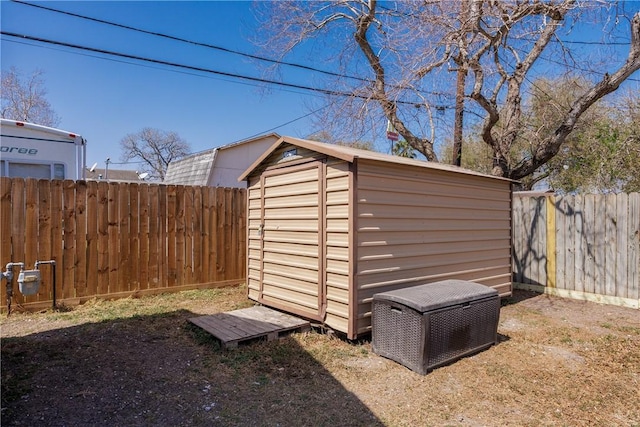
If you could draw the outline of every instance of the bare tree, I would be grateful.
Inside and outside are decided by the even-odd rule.
[[[169,132],[151,128],[145,128],[136,133],[126,135],[120,142],[122,153],[121,157],[122,161],[138,160],[143,163],[142,171],[149,173],[150,178],[154,179],[163,180],[168,166],[170,162],[184,156],[190,152],[190,145],[175,132]]]
[[[632,17],[614,4],[606,2],[567,0],[550,1],[468,0],[469,13],[460,14],[460,2],[445,0],[379,3],[375,0],[341,1],[329,2],[259,2],[265,26],[264,47],[280,53],[282,59],[297,46],[304,45],[319,64],[330,60],[343,66],[331,82],[331,96],[342,95],[330,113],[336,118],[323,120],[324,123],[335,123],[353,131],[355,124],[366,127],[366,121],[377,115],[389,120],[410,146],[432,161],[437,161],[436,136],[452,134],[439,128],[438,112],[449,108],[452,103],[456,75],[450,71],[468,70],[465,96],[471,109],[482,117],[480,136],[493,152],[492,174],[519,180],[530,175],[556,155],[581,116],[597,101],[615,90],[640,67],[640,12]],[[573,67],[593,65],[593,58],[582,57],[583,62],[578,63],[579,53],[561,42],[561,37],[574,25],[591,17],[605,32],[625,25],[630,42],[627,59],[620,63],[608,62],[584,74],[590,83],[566,109],[558,112],[560,119],[552,133],[515,157],[509,154],[522,138],[526,127],[523,104],[528,99],[534,75],[545,71],[541,59],[558,59],[554,72]],[[618,26],[608,21],[613,15]]]
[[[2,72],[1,85],[1,116],[4,118],[38,124],[51,127],[57,127],[60,121],[59,117],[52,108],[46,97],[47,93],[42,76],[45,73],[41,70],[37,70],[32,73],[30,77],[22,80],[20,71],[13,66],[6,73]]]

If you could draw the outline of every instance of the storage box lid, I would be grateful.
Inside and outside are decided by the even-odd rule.
[[[387,292],[378,293],[373,296],[374,301],[381,300],[392,301],[412,308],[420,312],[424,312],[444,307],[462,304],[475,300],[484,298],[498,296],[497,290],[474,282],[459,280],[446,280],[443,281],[409,287]]]

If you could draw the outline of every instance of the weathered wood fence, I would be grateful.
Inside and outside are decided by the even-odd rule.
[[[573,298],[589,300],[639,308],[640,244],[640,193],[622,194],[561,196],[550,194],[535,196],[515,193],[513,205],[513,262],[514,282],[530,289]]]
[[[117,298],[135,294],[147,294],[241,283],[245,276],[246,191],[241,189],[85,181],[53,181],[2,177],[0,181],[0,265],[3,271],[7,262],[24,262],[26,269],[33,269],[35,261],[56,260],[56,299],[72,305],[93,298]],[[25,297],[19,293],[16,280],[19,269],[14,270],[14,303],[33,308],[52,306],[52,265],[41,265],[42,282],[37,295]],[[2,307],[6,308],[6,280],[0,282]]]

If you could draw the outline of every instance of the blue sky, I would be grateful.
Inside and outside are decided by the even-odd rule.
[[[61,118],[59,128],[82,134],[87,140],[87,166],[96,162],[102,168],[107,157],[120,162],[121,152],[119,142],[125,135],[149,127],[176,132],[191,144],[193,153],[273,131],[283,135],[303,137],[310,133],[309,118],[297,120],[308,112],[302,107],[311,94],[290,89],[266,88],[262,85],[198,72],[179,71],[163,65],[142,64],[126,59],[104,59],[106,56],[2,36],[1,57],[3,70],[15,66],[27,75],[37,68],[43,69],[48,93],[47,98]],[[232,73],[260,77],[260,72],[251,60],[231,54],[125,30],[15,3],[3,1],[1,5],[2,30],[175,62]],[[148,30],[245,52],[252,52],[256,49],[248,40],[255,29],[250,1],[230,2],[44,2],[45,6]],[[136,164],[117,166],[135,170]]]
[[[273,131],[286,136],[305,137],[313,132],[308,106],[322,104],[319,95],[299,90],[282,88],[194,71],[178,70],[169,66],[143,63],[3,36],[1,43],[1,64],[3,71],[14,65],[27,76],[36,69],[43,69],[49,102],[61,118],[60,128],[81,134],[88,140],[87,166],[97,163],[102,168],[108,156],[114,162],[120,162],[121,152],[119,142],[125,135],[150,127],[176,132],[190,144],[193,153]],[[13,2],[0,1],[1,29],[11,32],[147,57],[230,73],[260,77],[261,73],[255,62],[241,56],[117,28]],[[73,1],[59,2],[49,1],[40,3],[45,6],[151,31],[249,53],[257,53],[250,39],[256,35],[256,24],[249,1],[210,1],[188,2],[150,1],[119,1],[103,2]],[[285,80],[303,84],[314,84],[305,73],[288,71]],[[286,60],[329,68],[326,64],[311,64],[301,53],[300,57],[288,56]],[[626,2],[625,7],[629,14],[640,9],[640,2]],[[602,37],[584,30],[583,37],[598,40]],[[112,167],[137,169],[136,163]],[[634,87],[639,87],[636,72]]]

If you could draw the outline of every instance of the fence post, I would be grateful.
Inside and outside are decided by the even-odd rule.
[[[549,288],[556,288],[556,218],[555,195],[549,195],[545,197],[546,201],[546,249],[547,255],[546,272],[547,279],[546,286]]]

